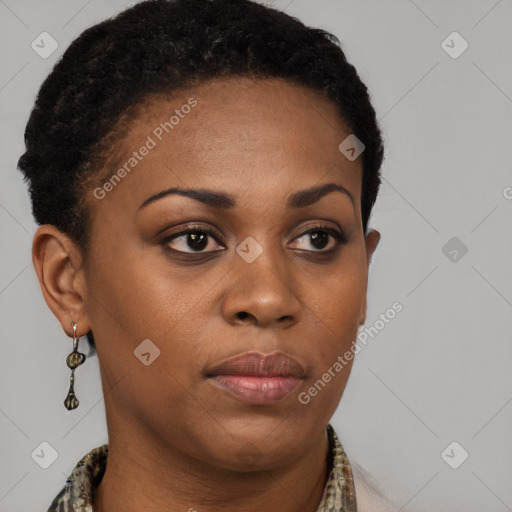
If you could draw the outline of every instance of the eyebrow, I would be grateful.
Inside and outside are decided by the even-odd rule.
[[[147,199],[140,205],[139,210],[161,199],[170,195],[180,195],[194,199],[210,207],[218,209],[232,209],[236,207],[237,203],[235,197],[229,194],[223,192],[205,189],[181,189],[174,187],[162,191],[153,195]],[[355,208],[355,202],[353,196],[347,189],[340,185],[335,183],[327,183],[321,185],[298,191],[290,195],[287,200],[286,205],[289,209],[302,208],[308,206],[318,201],[329,193],[336,191],[341,193],[350,199]]]

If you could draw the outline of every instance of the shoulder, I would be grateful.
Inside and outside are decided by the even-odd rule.
[[[87,512],[92,512],[93,495],[94,491],[101,481],[106,468],[108,452],[108,443],[93,449],[80,459],[66,481],[65,485],[53,500],[47,512],[62,512],[70,510],[83,510]]]

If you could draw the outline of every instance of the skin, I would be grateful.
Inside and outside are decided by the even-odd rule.
[[[369,263],[381,236],[375,229],[363,234],[360,206],[362,173],[360,157],[350,162],[337,148],[350,132],[332,103],[316,92],[281,80],[243,79],[217,79],[168,97],[148,100],[115,146],[101,178],[91,186],[87,204],[92,218],[91,242],[85,255],[57,228],[47,224],[38,228],[33,241],[33,260],[46,301],[68,336],[72,335],[71,321],[78,323],[78,336],[94,331],[105,400],[109,440],[108,467],[94,498],[94,511],[245,511],[316,512],[327,478],[327,438],[325,429],[338,404],[350,373],[352,361],[306,405],[300,403],[297,394],[308,389],[350,347],[366,317],[366,297]],[[224,359],[251,350],[268,353],[278,349],[295,358],[306,369],[306,378],[297,391],[274,405],[250,405],[215,387],[205,376],[205,371]],[[193,96],[198,103],[133,170],[100,201],[93,196],[93,187],[101,184],[141,146],[156,127]],[[169,195],[139,209],[147,198],[172,187],[217,190],[236,196],[237,207],[217,210],[187,196]],[[331,182],[345,188],[352,197],[334,190],[307,207],[288,209],[285,203],[290,193]],[[320,225],[344,230],[349,240],[327,258],[320,253],[337,245],[330,235],[323,246],[315,246],[306,230]],[[163,239],[181,231],[193,223],[217,233],[197,255],[183,234],[171,241]],[[264,249],[256,260],[249,264],[234,250],[249,235]],[[146,367],[133,352],[147,338],[160,349],[160,356]],[[77,369],[75,389],[78,398],[83,385]],[[240,454],[250,451],[252,464]]]

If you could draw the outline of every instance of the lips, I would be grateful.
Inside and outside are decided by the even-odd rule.
[[[276,352],[269,354],[263,354],[256,352],[248,352],[226,360],[214,367],[208,374],[209,377],[214,377],[220,375],[238,375],[258,377],[293,377],[299,379],[305,378],[305,372],[302,366],[294,359],[281,352]]]
[[[223,391],[240,401],[255,405],[272,405],[282,400],[299,387],[302,381],[306,377],[304,369],[297,361],[281,352],[276,352],[266,355],[256,352],[248,352],[221,362],[208,373],[209,381],[219,390]]]

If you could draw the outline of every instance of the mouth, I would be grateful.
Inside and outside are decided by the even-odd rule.
[[[270,405],[280,401],[293,392],[302,382],[306,376],[304,368],[294,359],[281,352],[275,352],[267,355],[256,352],[247,352],[238,356],[225,360],[210,370],[207,374],[208,380],[220,390],[226,391],[237,399],[250,404]]]

